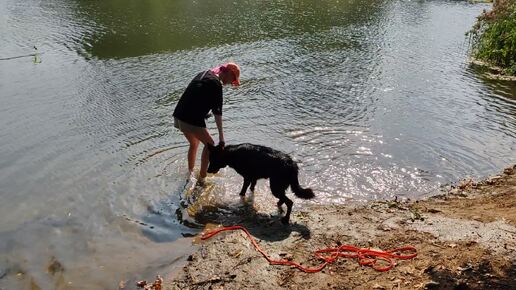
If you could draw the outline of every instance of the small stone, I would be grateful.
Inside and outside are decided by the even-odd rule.
[[[463,272],[468,271],[473,269],[473,266],[472,265],[468,263],[469,264],[467,264],[463,267],[459,267],[456,269],[460,272]]]
[[[440,283],[432,280],[432,281],[427,282],[424,286],[424,289],[438,289],[440,285]]]
[[[429,266],[425,269],[424,269],[423,273],[430,273],[434,271],[434,266],[431,265]]]
[[[481,223],[482,219],[480,216],[473,216],[472,219],[476,221],[480,221]]]
[[[137,282],[136,281],[136,286],[140,288],[143,288],[146,284],[147,286],[147,282],[146,280],[142,280]]]
[[[466,244],[466,246],[471,246],[477,244],[477,242],[475,241],[468,241]]]

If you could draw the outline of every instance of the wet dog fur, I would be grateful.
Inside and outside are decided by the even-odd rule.
[[[279,199],[277,204],[279,208],[285,203],[287,207],[287,211],[285,215],[281,220],[285,225],[289,223],[293,202],[286,195],[286,190],[289,186],[296,196],[303,199],[310,199],[314,197],[313,191],[309,188],[303,188],[299,185],[298,176],[298,167],[296,162],[287,154],[277,150],[264,146],[245,143],[244,144],[230,145],[224,147],[208,145],[209,153],[209,161],[208,173],[216,173],[222,168],[228,166],[232,168],[244,178],[244,182],[239,195],[244,197],[249,185],[253,193],[258,179],[269,178],[271,191],[274,196]]]

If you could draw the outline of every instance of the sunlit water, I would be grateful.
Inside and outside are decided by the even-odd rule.
[[[0,289],[115,289],[120,281],[132,283],[139,278],[147,279],[185,259],[191,242],[182,238],[199,231],[188,224],[188,210],[184,209],[187,141],[172,127],[171,113],[182,91],[197,72],[232,59],[242,66],[242,87],[225,89],[224,118],[227,143],[249,142],[270,146],[290,154],[299,162],[301,185],[313,187],[318,198],[307,203],[294,198],[295,210],[307,204],[340,204],[355,200],[418,198],[435,192],[440,186],[468,176],[479,177],[499,172],[505,166],[516,162],[516,100],[514,83],[488,80],[467,62],[468,46],[467,32],[486,5],[452,1],[186,1],[70,1],[3,0],[0,9]],[[228,168],[211,179],[210,190],[203,200],[219,205],[238,206],[237,194],[243,180]],[[258,182],[255,206],[262,211],[272,210],[275,204],[266,181]],[[208,124],[215,134],[212,118]]]

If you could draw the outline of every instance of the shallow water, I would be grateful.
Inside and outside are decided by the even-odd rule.
[[[4,0],[0,5],[0,194],[0,288],[31,289],[35,284],[42,289],[113,289],[121,281],[133,281],[143,275],[145,279],[185,258],[190,243],[182,238],[199,230],[185,225],[186,213],[181,205],[185,185],[187,144],[172,126],[171,112],[189,80],[199,71],[232,59],[242,66],[242,87],[225,89],[224,119],[227,143],[249,142],[266,145],[288,152],[301,163],[301,184],[312,187],[317,193],[316,203],[325,204],[361,200],[421,197],[466,176],[479,177],[499,172],[504,166],[516,162],[516,86],[510,82],[490,81],[467,63],[468,40],[465,35],[486,5],[452,1],[179,1],[24,1]],[[236,205],[241,179],[229,168],[211,180],[216,185],[208,203]],[[266,211],[275,205],[265,182],[258,183],[255,203]],[[308,204],[295,198],[296,208]],[[212,118],[209,127],[216,128]]]

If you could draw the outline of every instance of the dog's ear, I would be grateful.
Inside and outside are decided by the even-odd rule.
[[[211,144],[207,144],[207,149],[208,147],[209,152],[211,152],[215,151],[216,148],[217,147]]]

